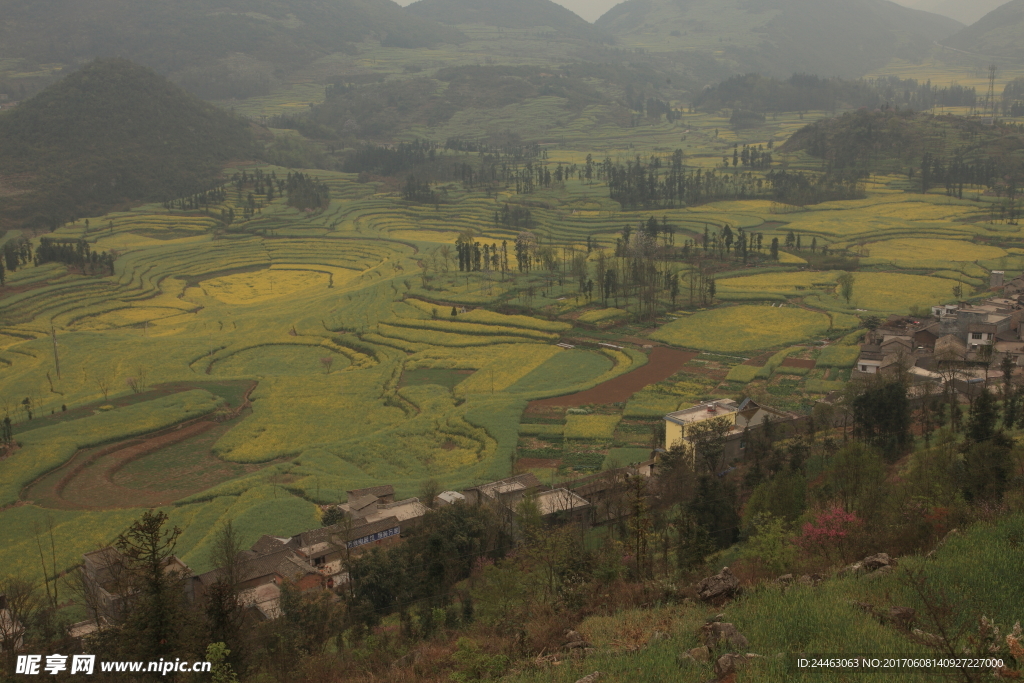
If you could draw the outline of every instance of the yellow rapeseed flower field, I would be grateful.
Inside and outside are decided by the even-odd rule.
[[[937,261],[949,263],[981,260],[986,259],[996,259],[1007,255],[1006,251],[998,247],[973,243],[965,240],[925,238],[902,238],[875,242],[867,245],[871,258],[894,262],[898,265],[906,264],[910,267],[921,261]]]
[[[621,415],[567,415],[563,434],[566,439],[611,439],[614,435],[615,430],[622,417]]]

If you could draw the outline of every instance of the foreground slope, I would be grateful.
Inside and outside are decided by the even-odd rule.
[[[248,123],[197,99],[150,70],[119,58],[94,62],[0,117],[0,155],[5,161],[2,182],[17,192],[0,199],[0,209],[5,220],[21,218],[31,226],[51,227],[75,216],[92,215],[125,202],[166,200],[208,188],[226,160],[251,158],[256,145]]]
[[[929,50],[933,42],[950,36],[962,25],[949,18],[900,6],[886,0],[764,0],[758,2],[695,0],[676,2],[672,0],[629,0],[612,9],[596,22],[597,26],[625,44],[661,51],[694,50],[718,52],[746,69],[786,75],[795,72],[815,73],[824,76],[857,76],[886,63],[894,57],[918,57]]]
[[[525,29],[548,28],[562,35],[588,40],[605,41],[609,38],[589,23],[571,11],[549,0],[420,0],[408,6],[407,11],[417,16],[448,24],[485,24],[506,28]]]
[[[1021,33],[1024,28],[1024,0],[1012,0],[989,13],[975,23],[943,41],[945,45],[956,49],[988,56],[995,56],[1018,60],[1024,57],[1024,44],[1021,40]]]

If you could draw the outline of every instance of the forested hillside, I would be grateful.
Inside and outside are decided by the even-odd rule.
[[[678,74],[666,72],[643,64],[619,65],[576,63],[559,66],[463,66],[439,69],[434,75],[370,83],[360,83],[342,79],[327,88],[325,102],[315,107],[308,117],[301,119],[277,120],[274,125],[299,128],[313,137],[348,136],[373,139],[386,138],[411,125],[424,124],[432,126],[444,123],[458,112],[468,109],[486,110],[521,104],[544,96],[563,99],[566,115],[578,115],[585,106],[614,103],[628,119],[630,110],[660,115],[670,112],[669,103],[677,92],[671,87],[683,81]]]
[[[0,201],[3,220],[23,220],[32,227],[52,227],[72,218],[96,214],[123,203],[137,201],[162,201],[206,189],[218,177],[223,161],[250,158],[257,151],[250,124],[200,100],[148,69],[117,58],[90,64],[11,111],[0,115],[0,158],[4,158],[3,183],[21,191]]]
[[[987,125],[984,121],[952,116],[939,116],[887,109],[879,111],[861,110],[810,124],[796,133],[780,148],[782,152],[802,151],[826,161],[831,168],[879,172],[908,172],[925,189],[946,183],[948,192],[959,186],[960,194],[964,183],[984,185],[1009,192],[1012,198],[1024,177],[1024,132],[1018,124]]]
[[[25,58],[37,63],[73,64],[100,57],[121,56],[153,68],[205,98],[241,97],[268,93],[277,77],[332,52],[354,52],[353,43],[372,37],[386,45],[413,48],[461,40],[460,32],[407,14],[391,0],[255,0],[247,3],[240,0],[155,0],[131,3],[125,0],[43,0],[36,2],[4,0],[0,3],[0,57]]]
[[[597,27],[612,35],[623,44],[640,46],[653,51],[694,50],[718,53],[744,70],[786,75],[796,72],[816,73],[821,76],[859,76],[886,63],[894,57],[915,58],[927,53],[933,42],[953,34],[961,25],[952,19],[903,7],[883,0],[768,0],[757,2],[697,0],[684,3],[667,0],[628,0],[609,11],[596,22]]]

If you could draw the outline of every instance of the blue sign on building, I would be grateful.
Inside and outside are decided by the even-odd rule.
[[[367,544],[375,542],[393,536],[400,534],[400,527],[394,527],[374,534],[359,538],[355,540],[347,542],[347,547],[351,549]]]

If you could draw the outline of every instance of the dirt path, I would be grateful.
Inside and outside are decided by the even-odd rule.
[[[636,392],[651,384],[664,380],[682,369],[688,362],[699,355],[697,352],[689,352],[658,346],[651,351],[646,365],[600,384],[588,390],[563,396],[534,401],[529,404],[529,408],[555,406],[578,406],[592,404],[599,405],[626,401]]]

